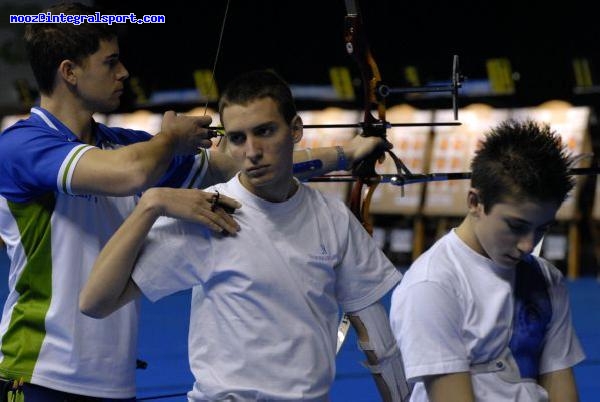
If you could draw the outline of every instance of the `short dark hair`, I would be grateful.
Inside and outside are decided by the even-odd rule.
[[[272,98],[277,104],[280,112],[288,124],[292,122],[293,118],[297,115],[297,111],[289,85],[275,72],[268,70],[257,70],[242,74],[230,82],[220,98],[219,105],[219,112],[222,121],[224,108],[232,104],[245,105],[254,100],[264,98]]]
[[[102,23],[89,23],[85,22],[78,25],[70,23],[42,23],[28,24],[25,29],[25,41],[28,58],[41,93],[50,95],[53,91],[56,72],[61,62],[68,59],[80,64],[88,56],[94,53],[99,49],[101,40],[111,40],[117,37],[116,27]],[[55,15],[62,13],[66,15],[90,15],[100,10],[78,3],[65,3],[55,5],[43,10],[43,14],[49,12]]]
[[[539,202],[555,202],[560,206],[574,185],[574,180],[569,174],[569,170],[573,163],[573,158],[566,150],[559,135],[546,124],[539,124],[530,119],[519,121],[509,119],[490,129],[471,163],[472,175],[472,187],[479,190],[479,196],[487,214],[496,203],[509,199],[524,200],[533,200]]]

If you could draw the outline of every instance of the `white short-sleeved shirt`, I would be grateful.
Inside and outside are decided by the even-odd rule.
[[[183,289],[193,287],[189,343],[190,364],[196,381],[189,395],[190,400],[219,400],[233,395],[237,400],[326,400],[335,372],[335,353],[339,306],[346,311],[357,311],[379,300],[401,279],[401,275],[378,248],[372,239],[343,204],[301,184],[297,192],[286,202],[270,203],[248,192],[236,178],[212,188],[241,202],[242,208],[235,213],[235,218],[242,228],[236,236],[214,235],[201,225],[166,218],[153,228],[133,273],[133,278],[144,294],[152,301]]]
[[[415,261],[407,272],[402,282],[393,292],[390,315],[392,328],[403,356],[407,378],[417,382],[410,401],[427,402],[428,398],[422,381],[424,376],[458,372],[469,372],[472,365],[490,362],[505,351],[510,340],[515,307],[513,292],[515,270],[502,267],[468,247],[452,230]],[[572,326],[568,294],[561,272],[542,258],[536,259],[546,280],[552,313],[543,343],[539,364],[539,373],[546,373],[571,367],[585,358]],[[533,381],[511,383],[503,381],[494,373],[472,373],[472,383],[477,400],[500,402],[539,402],[547,400],[547,392]]]
[[[79,294],[102,247],[135,206],[136,197],[114,197],[72,194],[71,177],[81,155],[95,147],[80,142],[73,133],[49,112],[41,108],[32,108],[30,117],[11,126],[0,135],[0,235],[6,244],[10,260],[9,291],[0,322],[0,377],[21,378],[31,383],[65,392],[107,398],[130,398],[135,396],[135,382],[138,306],[133,302],[106,318],[99,321],[85,316],[79,311]],[[159,184],[165,186],[194,186],[201,181],[206,170],[206,154],[198,157],[177,157]],[[98,147],[110,149],[152,138],[148,133],[94,124]]]

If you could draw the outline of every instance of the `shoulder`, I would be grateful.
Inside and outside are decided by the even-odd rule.
[[[393,310],[397,312],[402,311],[407,314],[413,314],[417,311],[425,317],[429,317],[426,322],[433,323],[437,320],[430,318],[443,311],[447,318],[460,311],[460,307],[469,296],[468,287],[468,281],[464,281],[464,275],[448,248],[449,239],[445,235],[413,262],[405,273],[401,281],[394,291],[392,297]],[[447,310],[455,310],[451,313]]]
[[[8,160],[19,161],[19,163],[30,160],[37,160],[42,157],[47,160],[52,155],[64,156],[73,148],[78,146],[82,143],[70,140],[68,135],[46,125],[39,124],[36,120],[30,117],[29,119],[19,121],[0,134],[0,160]]]
[[[434,336],[442,332],[450,333],[452,327],[460,326],[462,314],[465,308],[473,305],[469,283],[460,267],[448,249],[448,240],[446,236],[439,240],[411,264],[401,281],[392,294],[390,314],[392,325],[400,329],[402,333],[406,332],[418,337],[422,336],[422,330]],[[421,317],[415,322],[411,321],[417,316]]]
[[[225,182],[217,183],[203,189],[201,191],[212,192],[218,192],[221,194],[229,196],[236,199],[243,198],[246,193],[243,191],[238,191],[241,185],[238,180],[239,179],[235,176],[229,180]]]
[[[57,136],[55,130],[45,125],[38,124],[31,118],[19,121],[18,122],[7,128],[0,134],[0,142],[3,146],[9,146],[12,144],[25,143],[35,138],[59,139],[62,137]]]
[[[547,286],[551,289],[564,289],[565,292],[567,287],[566,282],[566,278],[563,274],[557,267],[547,260],[541,257],[533,256],[535,260],[540,268],[542,274],[547,282]]]
[[[549,285],[557,284],[565,280],[565,277],[561,271],[554,265],[549,261],[544,258],[532,255],[539,267],[542,273],[546,279]]]
[[[326,210],[328,214],[341,218],[350,216],[352,214],[346,204],[341,200],[332,195],[323,193],[317,189],[311,187],[304,183],[300,183],[304,190],[306,198],[312,203],[322,210]]]
[[[413,262],[405,274],[402,283],[406,287],[425,282],[436,283],[443,287],[458,288],[460,272],[455,260],[452,255],[452,239],[446,235],[436,242]]]

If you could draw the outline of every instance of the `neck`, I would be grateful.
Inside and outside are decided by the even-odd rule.
[[[278,203],[286,201],[294,195],[298,188],[298,184],[294,178],[290,177],[286,182],[282,183],[261,186],[257,187],[252,185],[251,181],[247,177],[240,173],[240,182],[246,189],[255,195],[267,201],[274,203]]]
[[[472,219],[474,219],[469,215],[467,215],[456,229],[455,232],[458,237],[468,246],[476,252],[483,255],[486,255],[479,242],[475,233]]]
[[[74,99],[70,94],[66,96],[60,92],[64,92],[57,88],[51,96],[43,95],[41,97],[40,106],[50,112],[66,126],[83,142],[89,144],[93,144],[92,119],[93,112],[85,109],[78,100]]]

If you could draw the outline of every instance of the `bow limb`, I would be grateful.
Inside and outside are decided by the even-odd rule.
[[[385,137],[385,127],[383,123],[385,119],[385,104],[378,105],[375,89],[381,79],[378,67],[370,51],[363,32],[361,19],[358,13],[358,8],[355,0],[345,0],[347,14],[345,18],[345,39],[346,51],[357,63],[363,81],[364,98],[363,135],[377,135]],[[379,181],[369,180],[376,176],[375,164],[380,155],[374,155],[365,159],[353,167],[353,174],[356,178],[351,191],[349,203],[349,208],[371,236],[373,229],[369,214],[369,206],[371,198]],[[350,326],[350,320],[348,315],[344,314],[338,328],[337,353],[340,349]],[[376,119],[371,112],[373,105],[377,105],[377,109],[382,119]],[[362,197],[362,191],[365,184],[368,188],[364,203]],[[374,130],[377,126],[380,130]]]
[[[345,18],[345,43],[347,53],[352,56],[357,65],[360,72],[363,85],[363,120],[362,124],[363,136],[376,136],[385,138],[386,129],[385,114],[385,103],[383,98],[377,96],[377,89],[381,82],[381,74],[368,45],[361,18],[356,0],[345,0],[347,14]],[[370,156],[353,167],[353,174],[357,179],[353,185],[350,197],[350,209],[363,225],[370,235],[373,231],[369,211],[370,201],[379,181],[374,179],[379,177],[375,170],[375,164],[384,152]],[[364,186],[368,187],[363,201],[362,193]],[[372,114],[372,110],[377,110],[377,118]]]
[[[377,89],[381,82],[381,75],[377,64],[369,47],[356,0],[345,0],[347,13],[345,20],[345,36],[346,51],[357,63],[363,84],[363,94],[364,106],[363,127],[380,136],[385,136],[385,105],[384,98],[377,96]],[[375,118],[371,112],[374,108],[378,113],[378,118]]]
[[[363,131],[360,135],[367,136],[377,136],[385,139],[387,124],[385,120],[385,98],[377,95],[381,80],[379,69],[371,52],[363,30],[362,20],[359,14],[356,0],[345,0],[347,14],[345,18],[345,39],[346,51],[354,59],[358,66],[361,75],[363,86],[364,113],[361,125]],[[353,167],[352,173],[356,180],[353,184],[350,196],[349,208],[371,236],[373,231],[370,213],[370,205],[371,199],[378,184],[381,180],[375,169],[375,165],[385,152],[381,150],[361,161]],[[339,351],[349,327],[349,318],[345,313],[338,327],[338,338],[337,351]],[[392,153],[388,151],[395,162],[400,160]],[[378,387],[382,386],[378,377],[374,379]],[[372,113],[372,109],[377,111],[377,119]],[[366,191],[363,199],[363,190],[366,186]],[[397,162],[396,167],[400,169]]]

